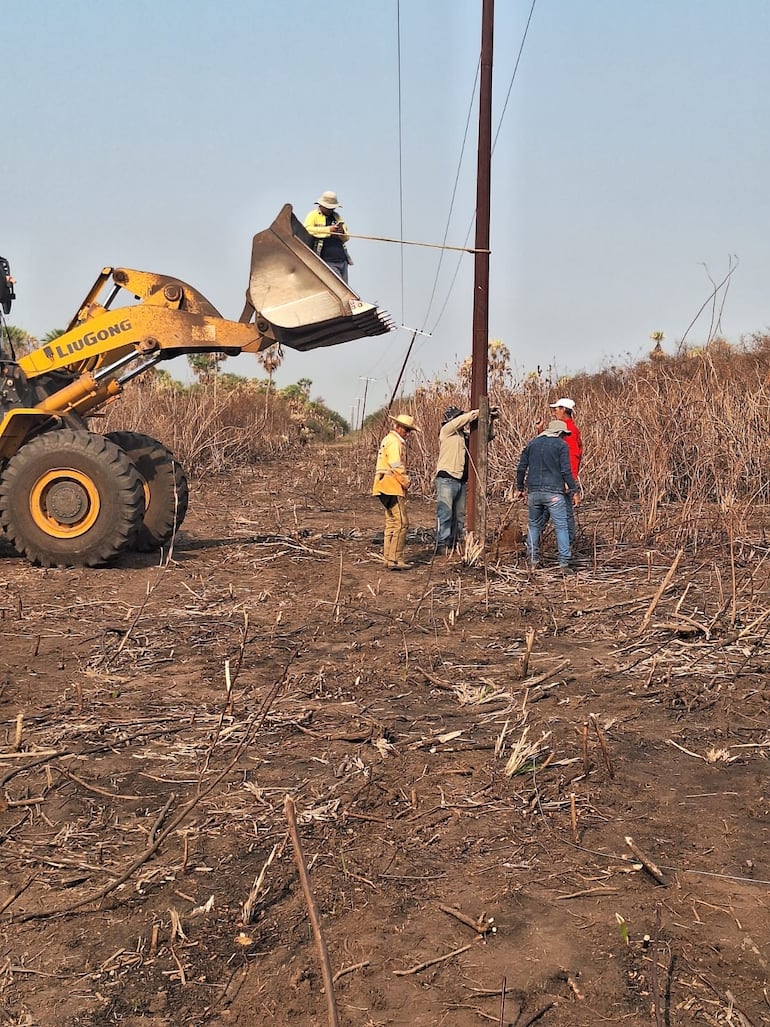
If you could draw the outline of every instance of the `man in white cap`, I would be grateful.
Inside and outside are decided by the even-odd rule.
[[[335,192],[328,189],[316,200],[317,208],[309,212],[304,221],[304,227],[314,239],[314,250],[347,284],[348,280],[348,266],[351,262],[345,245],[349,238],[347,227],[341,217],[337,214],[337,210],[341,205]]]
[[[406,507],[406,498],[410,482],[406,465],[406,441],[412,433],[421,431],[410,414],[399,414],[389,418],[394,423],[391,430],[383,439],[379,448],[372,494],[378,496],[385,509],[385,519],[383,559],[387,569],[395,571],[409,569],[412,565],[402,560],[409,524]]]
[[[563,421],[567,425],[568,432],[565,439],[570,455],[570,462],[573,476],[578,484],[578,494],[581,494],[579,475],[583,452],[582,438],[579,430],[574,421],[575,401],[567,397],[563,397],[550,404],[553,418]],[[569,536],[571,545],[575,543],[576,531],[573,504],[568,502],[567,509]]]
[[[526,477],[528,512],[527,550],[531,566],[537,567],[540,559],[539,542],[542,529],[549,515],[554,527],[556,536],[559,567],[566,571],[569,567],[570,545],[567,516],[567,504],[572,502],[577,487],[571,468],[568,448],[562,437],[570,432],[565,423],[559,420],[552,420],[542,432],[527,444],[522,452],[517,469],[515,498],[523,498]]]

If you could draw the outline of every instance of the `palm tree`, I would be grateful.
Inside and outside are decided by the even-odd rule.
[[[38,340],[32,336],[24,329],[16,326],[5,324],[0,333],[0,341],[5,345],[0,348],[7,347],[16,358],[29,352],[38,345]]]
[[[269,400],[272,390],[273,376],[275,371],[279,368],[282,363],[284,358],[282,348],[276,343],[257,354],[257,358],[268,373],[268,384],[266,392],[265,407],[265,417],[267,415]]]

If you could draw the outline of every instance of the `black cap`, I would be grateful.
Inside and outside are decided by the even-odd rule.
[[[462,409],[455,406],[451,406],[444,411],[443,418],[443,424],[445,424],[459,416],[464,412]]]

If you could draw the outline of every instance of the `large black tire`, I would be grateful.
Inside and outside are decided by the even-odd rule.
[[[130,543],[130,547],[140,552],[151,552],[160,548],[172,539],[181,525],[187,512],[189,495],[188,483],[185,473],[170,451],[157,440],[139,433],[127,431],[109,432],[105,437],[124,450],[135,466],[143,482],[145,497],[145,513],[136,533]]]
[[[137,470],[123,450],[103,436],[86,431],[62,428],[52,430],[25,443],[8,462],[0,480],[0,523],[17,551],[41,566],[97,566],[105,563],[125,549],[136,531],[144,512],[144,490]]]

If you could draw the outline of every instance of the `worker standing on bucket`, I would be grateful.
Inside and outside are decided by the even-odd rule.
[[[326,190],[316,202],[318,207],[307,214],[303,226],[314,239],[314,250],[324,261],[331,268],[347,283],[348,279],[348,266],[351,262],[347,251],[346,244],[349,238],[347,226],[337,212],[340,205],[336,192]]]

